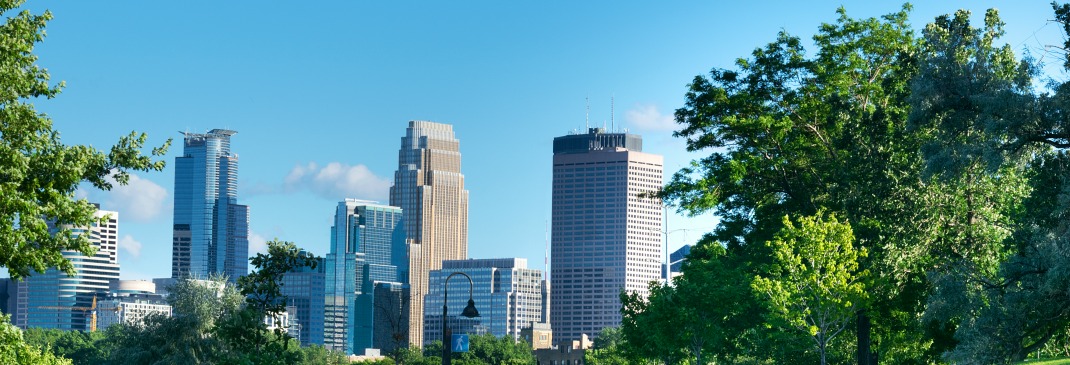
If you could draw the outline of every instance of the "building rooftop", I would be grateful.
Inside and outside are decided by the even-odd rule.
[[[624,149],[636,152],[642,152],[642,136],[628,133],[609,133],[603,128],[589,128],[586,134],[572,134],[554,138],[553,147],[553,154],[560,154],[584,153],[592,151]]]

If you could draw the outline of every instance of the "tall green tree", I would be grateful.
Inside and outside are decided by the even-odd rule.
[[[316,256],[299,248],[293,243],[275,239],[267,243],[268,248],[266,253],[259,253],[249,260],[255,268],[253,272],[237,279],[237,287],[246,299],[245,313],[234,313],[238,318],[251,317],[244,321],[260,331],[249,331],[253,328],[236,328],[241,332],[251,333],[251,341],[257,352],[261,352],[261,347],[267,344],[265,320],[270,320],[274,325],[274,338],[280,340],[284,348],[290,338],[286,332],[287,324],[282,322],[281,314],[286,312],[286,298],[281,292],[283,276],[287,273],[303,267],[315,268],[319,262]],[[239,343],[245,343],[247,339],[240,339]]]
[[[688,151],[710,153],[674,175],[660,195],[692,215],[712,210],[722,219],[711,240],[723,243],[730,256],[752,275],[774,257],[766,245],[783,227],[782,216],[811,216],[823,209],[853,222],[857,245],[870,253],[859,265],[873,274],[867,286],[879,297],[895,299],[860,308],[855,330],[860,363],[869,363],[869,345],[877,343],[886,359],[922,359],[937,355],[924,352],[930,342],[916,328],[915,316],[923,306],[929,290],[924,268],[930,233],[915,223],[928,219],[927,198],[933,191],[922,179],[921,135],[907,128],[909,82],[917,73],[918,41],[908,23],[908,5],[902,11],[877,18],[853,19],[841,8],[836,23],[822,25],[814,39],[817,49],[815,56],[807,56],[800,39],[781,32],[775,41],[736,61],[737,70],[713,69],[708,76],[696,76],[685,96],[685,106],[676,111],[676,120],[682,127],[673,135],[686,139]],[[762,316],[754,316],[748,327],[760,332]]]
[[[280,241],[276,239],[267,243],[268,249],[266,253],[259,253],[250,260],[254,267],[254,272],[237,279],[237,289],[244,298],[244,303],[223,312],[213,331],[214,336],[226,346],[226,363],[287,364],[297,363],[301,356],[296,341],[287,334],[288,323],[281,321],[281,314],[286,312],[286,298],[281,292],[283,274],[304,267],[315,267],[319,260],[313,255],[300,249],[292,242]],[[269,331],[267,323],[273,323],[275,328]]]
[[[35,110],[32,101],[57,97],[64,83],[51,84],[48,71],[37,64],[38,58],[33,54],[34,46],[45,38],[45,24],[53,17],[49,11],[36,16],[27,10],[10,14],[24,2],[20,0],[0,0],[0,13],[7,18],[0,28],[0,267],[6,267],[12,278],[18,279],[27,276],[33,271],[42,272],[53,266],[72,275],[74,268],[60,253],[64,250],[76,250],[90,256],[94,252],[87,238],[65,229],[56,234],[49,233],[47,222],[52,221],[62,226],[84,227],[101,222],[93,217],[96,208],[85,199],[76,199],[74,193],[80,183],[86,182],[99,189],[108,190],[116,183],[127,184],[130,171],[160,171],[165,162],[153,158],[164,154],[171,141],[151,150],[151,157],[141,154],[147,136],[133,132],[123,137],[107,152],[83,145],[66,146],[61,141],[59,132],[53,129],[51,119]]]
[[[767,274],[758,276],[751,286],[765,299],[764,304],[770,309],[772,322],[806,334],[812,339],[819,355],[821,365],[827,364],[828,344],[837,336],[845,331],[853,318],[858,307],[866,301],[867,297],[863,284],[865,272],[858,270],[858,260],[866,256],[865,250],[858,250],[853,246],[854,238],[850,225],[845,222],[840,222],[833,216],[825,216],[799,217],[797,226],[784,216],[784,227],[774,240],[767,243],[772,249],[775,257]]]
[[[951,323],[957,345],[947,353],[947,358],[958,363],[1006,363],[1016,361],[1045,346],[1054,337],[1062,335],[1070,322],[1070,300],[1067,252],[1067,215],[1070,211],[1067,179],[1070,163],[1064,148],[1070,147],[1066,111],[1070,106],[1066,83],[1052,82],[1049,90],[1041,92],[1033,89],[1038,70],[1030,59],[1016,60],[1010,46],[997,44],[1004,27],[995,10],[988,11],[982,28],[971,27],[968,11],[942,17],[925,29],[924,66],[914,88],[912,124],[931,137],[925,146],[927,169],[937,182],[964,181],[964,188],[950,193],[942,230],[947,241],[938,246],[943,253],[934,273],[935,292],[925,318]],[[1056,17],[1069,32],[1070,6],[1053,4]]]

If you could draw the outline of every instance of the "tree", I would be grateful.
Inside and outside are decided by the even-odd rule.
[[[77,200],[74,195],[79,183],[86,182],[99,189],[109,190],[114,183],[127,184],[130,171],[160,171],[164,166],[163,160],[153,161],[152,157],[163,156],[171,140],[151,150],[151,157],[141,154],[147,135],[133,132],[123,137],[106,153],[84,145],[67,146],[61,143],[59,132],[52,129],[52,121],[45,115],[36,112],[31,100],[41,98],[50,99],[58,95],[63,86],[62,82],[51,86],[48,72],[36,64],[38,58],[33,53],[34,45],[43,40],[45,24],[53,17],[49,11],[36,16],[25,10],[15,15],[9,15],[0,29],[0,267],[6,267],[12,278],[17,279],[27,276],[33,271],[42,272],[53,266],[73,275],[74,268],[61,254],[61,250],[77,250],[88,256],[92,256],[92,248],[87,237],[75,234],[65,228],[56,234],[49,233],[47,222],[53,222],[60,226],[86,227],[102,221],[92,218],[96,208],[85,199]],[[22,5],[22,0],[0,0],[0,13],[6,14]]]
[[[915,222],[928,221],[933,210],[928,208],[933,190],[921,177],[923,162],[919,149],[923,136],[907,127],[911,81],[917,73],[918,41],[907,22],[908,5],[901,11],[878,18],[852,19],[841,7],[836,23],[822,25],[814,39],[817,49],[815,56],[807,56],[800,39],[781,32],[775,41],[736,61],[737,69],[713,69],[708,76],[695,76],[685,96],[685,105],[676,110],[675,118],[682,128],[673,134],[686,140],[690,152],[708,151],[709,155],[676,173],[659,195],[691,215],[714,210],[722,221],[709,240],[722,243],[735,266],[752,274],[774,257],[767,243],[783,228],[783,216],[812,216],[823,210],[853,222],[857,245],[870,253],[859,264],[873,275],[867,285],[875,295],[894,299],[859,308],[856,333],[860,364],[870,362],[869,346],[878,342],[886,359],[929,359],[936,354],[924,352],[933,343],[918,330],[914,315],[922,310],[929,289],[925,268],[932,232]],[[763,326],[761,316],[755,316],[733,343],[755,341]]]
[[[988,11],[982,28],[970,26],[968,11],[942,17],[925,29],[924,67],[914,86],[912,124],[933,137],[925,147],[927,167],[938,181],[956,180],[968,182],[950,206],[946,228],[943,259],[934,275],[935,290],[925,319],[949,323],[958,344],[945,355],[957,363],[1005,363],[1020,360],[1064,333],[1070,322],[1070,296],[1067,253],[1067,225],[1070,160],[1065,154],[1070,142],[1066,119],[1068,84],[1051,82],[1051,91],[1037,92],[1032,85],[1038,69],[1028,57],[1018,62],[1008,45],[999,46],[996,42],[1003,33],[1003,24],[994,10]],[[1053,4],[1056,17],[1069,32],[1070,6]]]
[[[491,334],[470,335],[470,348],[468,352],[462,353],[458,357],[458,364],[516,365],[533,365],[537,362],[529,344],[525,342],[518,342],[510,336],[497,337]]]
[[[106,340],[104,332],[67,331],[55,329],[30,328],[23,332],[24,338],[27,344],[44,348],[50,348],[52,353],[58,357],[70,359],[74,365],[84,364],[89,365],[101,364],[109,359],[111,347]]]
[[[205,364],[220,363],[228,353],[228,348],[214,336],[215,325],[223,314],[236,311],[242,303],[242,297],[232,286],[228,286],[226,277],[214,277],[207,280],[182,279],[169,288],[168,302],[172,306],[173,316],[151,314],[138,323],[120,323],[114,335],[109,331],[110,340],[116,343],[110,359],[113,364]]]
[[[591,365],[626,365],[640,362],[628,353],[626,340],[620,328],[618,327],[604,327],[596,338],[593,347],[585,351],[584,356],[584,363]]]
[[[302,267],[315,268],[319,261],[316,256],[300,249],[293,243],[275,239],[267,243],[268,248],[267,253],[259,253],[249,260],[255,268],[252,273],[238,278],[237,285],[241,293],[246,299],[245,313],[235,313],[239,327],[235,328],[239,337],[244,332],[248,332],[255,347],[255,353],[261,353],[262,347],[267,344],[268,337],[263,335],[266,331],[264,319],[268,318],[275,323],[274,338],[279,340],[285,350],[290,339],[280,318],[281,313],[286,312],[286,298],[281,292],[282,278],[286,273]],[[241,338],[236,344],[245,343],[247,339]],[[264,330],[249,331],[254,328]],[[245,327],[247,324],[254,327]]]
[[[772,249],[775,257],[770,267],[768,275],[755,278],[752,285],[755,291],[765,298],[775,323],[780,323],[810,336],[819,354],[822,365],[827,364],[827,347],[830,341],[846,329],[855,315],[856,308],[866,300],[865,288],[862,284],[864,272],[858,272],[858,260],[866,256],[865,250],[857,250],[853,247],[854,239],[850,224],[840,222],[833,216],[827,216],[799,217],[797,226],[785,216],[784,227],[775,239],[767,243]]]
[[[667,364],[677,363],[690,356],[693,364],[705,364],[713,360],[735,362],[736,347],[733,342],[734,334],[745,331],[749,322],[740,319],[759,316],[749,283],[751,279],[747,274],[736,267],[719,242],[710,241],[707,236],[692,251],[684,265],[683,271],[684,275],[674,278],[672,285],[650,283],[650,295],[644,298],[634,293],[622,293],[622,322],[620,330],[632,351],[645,358],[658,359]]]
[[[328,349],[323,346],[314,344],[309,346],[302,348],[302,353],[301,364],[318,365],[341,365],[350,363],[347,357],[341,352]]]
[[[685,313],[689,312],[678,299],[678,294],[673,287],[652,281],[649,285],[649,295],[645,297],[641,294],[622,290],[620,295],[622,306],[622,321],[620,329],[634,356],[650,359],[660,359],[666,364],[674,364],[685,356],[685,350],[680,345],[689,338],[680,330],[687,327]]]
[[[0,363],[16,365],[70,365],[71,361],[55,355],[46,347],[44,349],[30,344],[24,340],[22,331],[10,323],[10,315],[0,314]]]
[[[377,295],[373,297],[374,317],[377,322],[385,322],[388,326],[387,330],[389,331],[390,335],[387,346],[383,346],[383,350],[398,364],[405,364],[406,353],[410,352],[408,348],[408,335],[409,323],[408,319],[409,307],[408,308],[411,295],[407,289],[402,291],[401,296],[389,295]]]

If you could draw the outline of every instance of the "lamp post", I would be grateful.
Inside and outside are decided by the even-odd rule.
[[[479,317],[479,313],[475,307],[473,296],[474,283],[470,276],[462,272],[453,272],[443,281],[443,295],[442,336],[442,365],[451,365],[452,346],[451,341],[451,332],[447,324],[448,287],[448,283],[449,279],[456,275],[461,275],[468,279],[470,285],[468,305],[462,311],[461,315],[468,318],[472,318]]]
[[[667,285],[670,282],[671,278],[669,267],[669,234],[681,231],[688,231],[692,229],[681,228],[670,230],[666,230],[654,228],[649,228],[650,231],[662,233],[664,238],[662,247],[663,249],[663,262],[661,263],[663,272],[663,279]]]

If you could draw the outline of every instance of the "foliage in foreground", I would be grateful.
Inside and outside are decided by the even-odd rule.
[[[62,357],[55,355],[46,347],[36,345],[24,340],[22,331],[10,323],[10,316],[5,314],[0,314],[0,363],[4,364],[19,365],[70,365],[71,361]]]
[[[161,171],[165,162],[152,158],[164,155],[170,143],[170,139],[147,156],[141,153],[147,135],[134,132],[122,137],[107,153],[85,145],[68,146],[61,143],[59,132],[53,129],[51,119],[35,110],[32,100],[56,98],[64,84],[51,85],[47,70],[37,65],[37,56],[33,54],[35,44],[43,41],[45,24],[53,17],[50,12],[35,16],[28,11],[10,14],[24,2],[20,0],[0,0],[0,13],[7,19],[0,27],[0,267],[6,268],[12,278],[17,279],[54,267],[71,274],[75,268],[60,253],[64,250],[77,250],[91,257],[92,248],[87,237],[75,234],[68,228],[62,228],[58,234],[50,234],[47,222],[53,222],[59,226],[87,227],[102,220],[93,218],[96,208],[85,199],[76,199],[74,194],[79,184],[86,182],[100,190],[110,190],[114,183],[127,184],[130,171]]]
[[[736,69],[715,69],[690,83],[685,106],[676,111],[677,137],[687,138],[688,151],[709,153],[675,175],[659,195],[691,215],[711,211],[722,217],[719,227],[700,241],[672,286],[655,285],[646,299],[624,294],[623,354],[661,363],[763,363],[818,362],[827,355],[831,363],[937,363],[990,364],[1015,362],[1037,352],[1059,354],[1067,348],[1070,319],[1070,193],[1070,83],[1052,82],[1047,89],[1036,90],[1037,66],[1032,59],[1017,60],[1009,45],[1000,45],[1004,25],[994,9],[985,13],[983,26],[973,27],[968,10],[936,18],[917,35],[907,22],[908,7],[880,18],[851,19],[842,8],[835,24],[823,24],[814,38],[816,53],[807,55],[801,39],[781,32],[773,42],[736,61]],[[787,239],[798,227],[783,218],[818,217],[824,212],[850,223],[853,239],[830,237],[814,241],[838,244],[814,248],[807,240]],[[827,329],[806,317],[815,302],[829,303],[839,335],[822,344]],[[1070,37],[1070,5],[1054,5],[1055,15]],[[798,264],[831,253],[838,255],[832,266]]]
[[[293,243],[274,240],[268,243],[268,254],[259,254],[252,260],[256,272],[242,279],[236,287],[221,276],[203,280],[180,280],[169,289],[169,300],[174,316],[149,315],[142,322],[116,325],[101,333],[51,330],[30,330],[26,342],[39,346],[51,346],[51,352],[58,356],[69,357],[76,364],[339,364],[348,362],[343,354],[315,346],[303,348],[283,331],[268,330],[265,320],[285,298],[279,294],[280,275],[274,274],[316,263],[315,259],[297,249]]]

